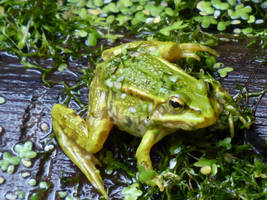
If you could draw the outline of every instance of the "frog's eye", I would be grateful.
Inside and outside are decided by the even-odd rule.
[[[176,96],[171,96],[173,97],[170,97],[168,101],[169,107],[175,110],[176,111],[182,111],[185,106],[185,105],[184,101],[180,98]]]

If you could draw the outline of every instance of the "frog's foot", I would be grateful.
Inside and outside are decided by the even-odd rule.
[[[249,129],[252,124],[252,120],[248,115],[246,120],[245,117],[242,116],[239,112],[235,111],[236,112],[230,112],[233,110],[230,110],[228,117],[228,121],[230,132],[230,136],[233,138],[235,134],[234,120],[234,116],[238,118],[239,120],[243,125],[246,129]]]
[[[142,165],[138,164],[139,177],[139,181],[153,187],[156,186],[158,187],[161,192],[164,191],[163,181],[160,175],[159,175],[151,168],[147,168],[147,167],[144,162]]]
[[[108,199],[108,195],[105,190],[103,181],[100,174],[99,170],[95,167],[96,163],[98,166],[100,163],[94,156],[93,154],[89,153],[80,147],[72,140],[67,136],[64,134],[60,134],[61,129],[57,129],[57,139],[61,147],[67,155],[80,169],[86,176],[90,183],[106,198],[104,199]],[[57,128],[57,124],[53,122],[53,126]]]
[[[200,61],[200,58],[197,54],[196,56],[196,52],[202,51],[207,52],[215,56],[219,56],[219,54],[214,50],[206,46],[198,44],[192,43],[184,43],[182,44],[178,44],[178,45],[180,49],[180,53],[176,56],[180,56],[175,59],[176,60],[178,60],[180,58],[185,58],[190,57],[195,59],[199,61]],[[174,51],[173,54],[175,53]]]
[[[150,157],[150,151],[153,145],[163,138],[167,133],[162,130],[160,133],[158,130],[147,130],[147,132],[145,133],[139,146],[136,153],[136,157],[138,162],[138,168],[141,176],[139,177],[144,177],[139,181],[144,182],[151,186],[158,186],[159,190],[162,191],[164,190],[163,181],[162,181],[160,176],[154,171],[153,170],[152,163]],[[144,178],[145,176],[147,180],[142,179]],[[146,175],[142,176],[142,174]]]
[[[164,190],[163,182],[162,181],[159,176],[158,174],[157,176],[153,177],[151,181],[154,185],[157,185],[160,191],[163,192]]]

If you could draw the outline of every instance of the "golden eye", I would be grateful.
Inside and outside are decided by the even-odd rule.
[[[173,96],[169,98],[169,106],[176,111],[179,111],[183,109],[185,105],[185,103],[180,98],[176,96]]]

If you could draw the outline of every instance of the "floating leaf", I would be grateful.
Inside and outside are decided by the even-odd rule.
[[[217,24],[217,21],[211,16],[202,16],[204,17],[197,16],[199,17],[195,17],[194,19],[199,22],[200,22],[202,27],[205,28],[210,28],[208,27],[212,24]]]
[[[118,13],[120,11],[117,7],[115,3],[110,3],[104,7],[103,10],[104,13],[110,13],[110,12],[114,13]]]
[[[241,24],[241,21],[239,20],[232,20],[231,23],[233,25]]]
[[[146,18],[143,12],[137,12],[135,15],[134,19],[132,20],[132,24],[135,25],[139,23],[147,21],[146,20]]]
[[[84,30],[77,30],[75,33],[75,35],[77,38],[82,37],[82,38],[87,36],[89,34]]]
[[[226,138],[218,142],[217,145],[219,147],[223,147],[227,149],[228,150],[230,150],[232,147],[231,142],[231,138],[230,137],[226,137]]]
[[[242,19],[247,20],[249,19],[249,14],[252,10],[253,9],[249,6],[244,7],[242,6],[240,7],[236,6],[236,11],[237,13]]]
[[[4,104],[6,101],[6,99],[4,97],[0,96],[0,104]]]
[[[147,10],[150,14],[151,15],[155,17],[161,15],[159,14],[163,11],[164,7],[162,6],[157,6],[150,4],[149,4],[145,6],[145,10]]]
[[[222,68],[218,70],[218,72],[221,78],[222,77],[223,78],[227,76],[228,72],[230,72],[234,70],[232,67],[224,67],[226,68]]]
[[[94,6],[95,4],[98,8],[99,7],[103,6],[103,1],[101,0],[94,0]]]
[[[119,0],[117,3],[118,8],[127,7],[131,7],[133,5],[132,1],[128,0]]]
[[[90,33],[87,38],[87,44],[90,46],[96,46],[97,44],[97,39],[95,34],[94,33]]]
[[[172,16],[174,15],[174,12],[171,8],[167,7],[167,9],[166,7],[164,11],[167,15]]]
[[[214,159],[207,159],[203,157],[201,157],[198,161],[193,164],[194,166],[199,167],[212,166],[212,164],[216,163],[216,160]]]
[[[161,29],[160,30],[159,32],[164,35],[169,36],[171,31],[176,30],[180,30],[185,28],[189,25],[187,23],[183,23],[183,21],[179,21],[177,22],[176,22],[169,26],[165,27]]]
[[[250,27],[246,28],[245,28],[241,30],[243,34],[244,33],[246,35],[250,34],[251,32],[252,34],[253,29]]]
[[[209,14],[213,14],[214,12],[214,8],[211,7],[211,3],[209,2],[204,1],[200,1],[197,5],[197,9],[198,9],[203,12]]]
[[[229,21],[223,22],[224,21],[220,21],[217,25],[217,30],[222,31],[226,30],[227,26],[231,23]]]
[[[227,0],[228,3],[232,6],[236,5],[236,0]]]
[[[229,8],[229,4],[228,3],[224,3],[219,0],[212,0],[211,2],[213,6],[217,9],[222,10],[227,10]]]
[[[158,174],[153,170],[146,170],[143,166],[139,165],[138,166],[139,176],[138,176],[141,183],[145,183],[147,184],[151,183],[152,179]]]
[[[255,24],[260,24],[264,23],[264,20],[262,19],[257,19],[255,22]]]
[[[215,20],[216,19],[220,16],[221,12],[220,10],[215,10],[214,15]]]
[[[230,19],[237,19],[241,16],[239,14],[231,9],[227,9],[229,10],[227,11],[229,16],[232,18]]]
[[[135,183],[127,187],[123,188],[122,193],[122,194],[124,198],[124,200],[137,200],[139,196],[143,195],[142,194],[142,191],[137,188],[139,188],[139,184],[137,183]]]
[[[115,19],[114,15],[110,15],[106,18],[106,22],[110,24],[114,22]]]
[[[32,151],[32,145],[33,145],[31,141],[28,141],[23,144],[17,144],[14,149],[19,155],[20,158],[31,159],[36,157],[37,155],[38,154],[34,151]]]
[[[254,15],[250,15],[248,21],[246,22],[250,23],[254,23],[255,21],[255,16]]]
[[[119,26],[123,25],[132,18],[125,15],[118,15],[116,18],[116,19],[119,23],[118,24]]]

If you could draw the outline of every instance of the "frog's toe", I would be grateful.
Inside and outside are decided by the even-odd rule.
[[[191,43],[182,43],[184,44],[179,44],[179,48],[180,47],[182,51],[181,53],[181,57],[190,57],[194,58],[198,60],[201,59],[194,53],[200,51],[207,52],[215,56],[219,56],[219,55],[215,50],[203,45]]]
[[[164,190],[164,188],[163,183],[159,176],[158,175],[156,176],[151,180],[153,184],[156,184],[154,185],[158,186],[159,189],[162,193]]]

